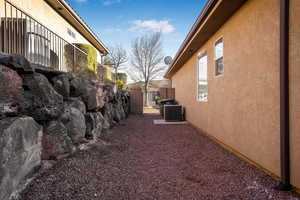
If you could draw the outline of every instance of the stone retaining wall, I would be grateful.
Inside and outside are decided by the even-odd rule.
[[[89,140],[96,140],[109,129],[127,117],[129,113],[129,94],[125,91],[120,90],[114,91],[113,85],[104,85],[72,74],[32,65],[21,55],[11,55],[0,53],[0,199],[9,199],[12,194],[16,191],[20,183],[30,174],[41,165],[41,160],[54,160],[73,153],[79,149],[80,144],[89,142]]]

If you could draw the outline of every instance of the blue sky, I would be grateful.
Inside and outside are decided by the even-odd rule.
[[[142,34],[154,32],[161,30],[163,34],[163,40],[164,54],[174,57],[175,54],[205,3],[207,0],[67,0],[72,6],[107,46],[110,46],[116,44],[122,44],[130,52],[132,40]]]

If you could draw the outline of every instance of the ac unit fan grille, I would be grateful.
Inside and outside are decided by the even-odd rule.
[[[181,105],[164,105],[164,117],[165,121],[182,121],[183,119],[183,109]]]

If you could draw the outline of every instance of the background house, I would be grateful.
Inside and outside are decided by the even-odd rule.
[[[27,57],[32,63],[48,67],[50,66],[65,71],[71,71],[82,65],[88,65],[88,67],[96,72],[97,63],[102,64],[102,57],[108,53],[108,50],[105,46],[89,27],[71,7],[65,0],[0,0],[1,34],[0,51],[11,53],[21,53]],[[92,59],[96,61],[91,62]]]
[[[149,106],[153,106],[156,105],[156,99],[160,98],[160,92],[159,94],[160,88],[171,88],[171,81],[167,79],[163,79],[161,80],[154,80],[150,81],[148,88],[148,104]],[[127,84],[128,89],[132,89],[141,88],[143,93],[144,93],[144,87],[144,82],[140,81],[138,82]],[[145,98],[145,94],[144,94],[144,98]]]

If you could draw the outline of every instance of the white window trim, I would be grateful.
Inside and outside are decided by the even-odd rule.
[[[216,50],[215,52],[216,48],[216,43],[221,39],[222,39],[223,45],[223,65],[225,66],[225,61],[224,52],[224,36],[222,35],[218,37],[214,42],[214,77],[216,78],[223,77],[225,72],[225,67],[224,68],[223,71],[223,73],[218,75],[216,73],[216,59],[217,61],[216,54]]]
[[[207,100],[200,100],[199,97],[199,62],[200,58],[206,55],[207,57],[207,83],[208,81],[208,55],[207,51],[203,51],[199,53],[197,57],[197,62],[196,69],[197,67],[196,72],[197,72],[196,75],[196,86],[197,84],[196,91],[196,100],[197,102],[206,103],[208,102],[208,97]],[[208,90],[207,88],[207,92],[208,94]]]
[[[71,38],[76,39],[76,34],[74,30],[68,27],[67,29],[67,33]]]

